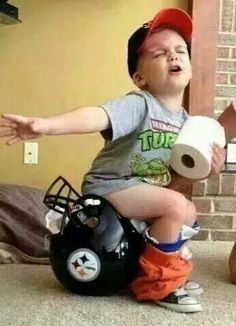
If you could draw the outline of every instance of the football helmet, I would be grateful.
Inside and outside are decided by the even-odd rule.
[[[129,219],[120,216],[110,203],[103,198],[94,194],[81,196],[61,175],[51,185],[48,189],[44,199],[46,206],[55,211],[63,214],[62,222],[59,233],[50,235],[49,256],[52,269],[57,279],[69,290],[80,295],[101,296],[112,295],[122,290],[133,280],[137,273],[138,267],[138,259],[143,249],[144,243],[144,239],[141,233],[139,233]]]

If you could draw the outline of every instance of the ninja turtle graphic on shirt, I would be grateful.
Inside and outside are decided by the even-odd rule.
[[[171,176],[168,168],[168,164],[163,160],[159,158],[155,158],[148,161],[140,154],[134,154],[132,158],[131,165],[131,175],[135,176],[139,176],[141,180],[153,185],[164,186],[168,185],[171,179]]]

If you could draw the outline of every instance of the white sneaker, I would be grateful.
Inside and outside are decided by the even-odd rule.
[[[189,280],[185,283],[184,288],[189,296],[198,296],[202,294],[203,293],[203,289],[199,283],[191,280]]]
[[[176,312],[187,313],[199,312],[203,310],[202,309],[201,305],[197,300],[195,297],[189,296],[187,292],[184,288],[180,288],[169,294],[168,296],[161,300],[155,301],[156,304],[163,307]]]

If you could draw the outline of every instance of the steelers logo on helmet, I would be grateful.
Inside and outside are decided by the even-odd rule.
[[[68,270],[73,277],[77,280],[81,282],[89,282],[95,280],[98,276],[100,272],[101,268],[101,266],[99,258],[96,254],[96,253],[86,248],[81,248],[77,250],[76,250],[69,255],[67,262],[67,266]]]

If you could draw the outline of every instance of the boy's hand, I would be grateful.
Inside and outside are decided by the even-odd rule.
[[[47,125],[46,119],[41,118],[27,117],[19,115],[11,114],[3,114],[0,119],[0,137],[11,137],[7,142],[8,146],[28,139],[35,139],[40,137],[46,133]]]
[[[224,166],[226,155],[226,151],[225,149],[220,147],[219,145],[215,143],[212,148],[212,157],[211,166],[211,170],[208,176],[210,176],[215,175],[220,173]]]

